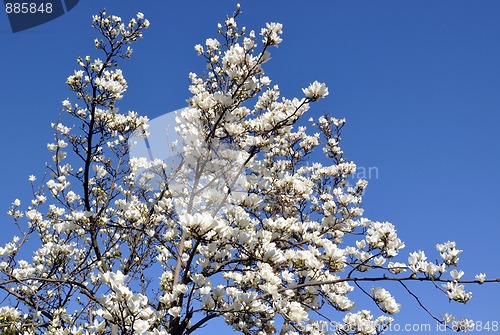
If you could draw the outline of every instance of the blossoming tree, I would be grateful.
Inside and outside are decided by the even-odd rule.
[[[310,123],[317,133],[309,134],[306,127],[296,125],[314,102],[328,95],[326,84],[315,82],[303,90],[304,96],[291,99],[280,97],[279,89],[265,74],[263,65],[270,60],[270,50],[281,43],[282,24],[269,22],[258,34],[237,25],[240,8],[218,28],[218,36],[194,48],[206,60],[207,70],[203,77],[190,73],[190,97],[187,107],[177,114],[177,142],[171,144],[178,158],[170,162],[152,157],[131,157],[130,150],[147,134],[148,119],[133,112],[120,113],[116,105],[128,87],[117,61],[131,56],[131,46],[150,24],[141,13],[127,23],[103,12],[93,17],[93,26],[101,35],[94,43],[102,58],[78,58],[79,69],[66,80],[71,90],[76,93],[76,101],[64,100],[61,122],[53,125],[55,142],[48,144],[54,162],[40,187],[35,187],[35,176],[30,177],[34,192],[32,201],[25,209],[17,199],[8,212],[21,233],[0,249],[0,290],[5,294],[0,312],[0,333],[4,335],[23,334],[111,334],[186,335],[197,331],[214,318],[223,318],[233,329],[244,334],[326,334],[326,324],[336,321],[338,334],[379,334],[401,308],[384,283],[398,283],[413,297],[408,282],[427,282],[449,299],[464,304],[472,297],[463,284],[500,281],[480,274],[473,280],[462,280],[463,272],[456,268],[460,251],[452,241],[436,245],[441,262],[429,262],[423,250],[399,257],[405,245],[398,237],[394,225],[387,222],[374,222],[364,218],[360,202],[367,182],[362,179],[349,186],[357,166],[346,159],[339,145],[345,120],[324,115]],[[356,289],[372,299],[372,306],[356,306],[349,294]],[[437,321],[454,328],[452,315],[437,316],[420,304]],[[322,154],[325,158],[313,163],[313,150]],[[462,328],[471,327],[471,321],[463,319]]]

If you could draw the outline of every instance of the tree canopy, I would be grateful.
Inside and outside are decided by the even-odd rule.
[[[270,22],[258,32],[238,26],[237,19],[241,12],[240,7],[218,27],[217,37],[207,39],[204,45],[195,45],[195,50],[206,63],[205,74],[189,74],[191,96],[185,107],[174,115],[175,125],[171,143],[164,143],[170,159],[133,156],[135,147],[147,144],[149,120],[132,111],[121,113],[118,106],[128,86],[118,63],[132,54],[131,45],[139,40],[150,22],[140,13],[128,22],[103,12],[93,17],[93,26],[100,35],[93,41],[100,56],[78,57],[78,67],[66,82],[77,98],[64,100],[59,121],[53,124],[54,141],[47,146],[53,161],[40,185],[32,175],[33,199],[25,208],[17,198],[8,212],[20,233],[0,249],[0,288],[5,294],[0,311],[0,328],[3,335],[24,334],[109,334],[186,335],[198,331],[213,318],[222,318],[235,330],[244,334],[381,334],[402,307],[384,284],[395,283],[401,285],[432,318],[451,329],[466,330],[473,326],[472,320],[455,320],[452,315],[437,316],[419,300],[407,284],[411,282],[427,282],[443,294],[443,298],[462,303],[472,299],[464,284],[500,282],[480,274],[469,280],[462,279],[463,273],[457,266],[461,251],[451,240],[436,246],[437,263],[428,260],[424,250],[400,255],[405,246],[392,223],[372,221],[363,216],[362,197],[368,181],[353,179],[357,166],[345,156],[339,144],[346,120],[324,115],[316,119],[306,117],[311,106],[329,94],[326,84],[314,81],[296,98],[285,98],[265,73],[271,50],[282,42],[282,24]],[[365,294],[374,302],[371,306],[357,306],[349,294],[355,290]],[[301,119],[310,121],[308,128],[298,123]]]

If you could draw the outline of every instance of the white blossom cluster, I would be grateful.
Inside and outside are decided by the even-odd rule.
[[[372,287],[371,291],[371,295],[382,310],[389,314],[397,314],[400,310],[400,304],[398,304],[388,291],[383,288],[379,287]]]
[[[378,317],[374,320],[372,315],[370,311],[366,310],[362,310],[356,313],[349,313],[345,316],[343,320],[344,324],[339,328],[344,332],[350,334],[350,333],[357,334],[378,334],[383,332],[380,330],[383,330],[390,325],[393,320],[391,317],[383,316]]]
[[[130,44],[141,38],[149,23],[141,12],[126,25],[118,16],[95,15],[93,25],[104,38],[95,40],[95,47],[106,55],[104,59],[78,58],[80,68],[66,80],[79,102],[63,101],[63,112],[76,121],[76,125],[53,124],[55,138],[47,147],[54,161],[40,187],[33,187],[33,200],[24,208],[16,198],[8,212],[22,233],[0,248],[0,288],[15,307],[0,307],[0,324],[5,334],[96,335],[178,335],[195,333],[213,318],[221,317],[236,331],[249,335],[282,334],[328,334],[325,322],[336,316],[343,334],[379,334],[402,308],[386,287],[372,286],[373,281],[424,281],[443,284],[437,287],[451,300],[464,303],[471,298],[462,281],[463,271],[456,268],[460,252],[453,241],[436,245],[443,262],[429,262],[424,251],[411,252],[406,260],[399,257],[405,245],[392,223],[367,220],[361,206],[367,180],[351,182],[357,166],[346,158],[340,146],[342,129],[347,121],[326,115],[310,119],[315,132],[296,123],[310,108],[312,103],[329,95],[326,84],[315,81],[302,90],[303,97],[285,98],[264,71],[264,64],[270,60],[271,49],[282,42],[283,25],[269,22],[259,33],[239,26],[237,19],[240,8],[218,26],[218,35],[194,47],[197,54],[206,59],[205,75],[190,74],[188,106],[177,115],[176,130],[180,142],[171,144],[179,158],[172,163],[149,157],[129,157],[129,147],[136,137],[148,137],[148,119],[134,112],[120,113],[117,105],[128,87],[116,59],[131,56]],[[356,290],[367,295],[380,316],[357,306],[350,293]],[[476,283],[487,282],[485,273],[475,276]],[[442,321],[449,324],[454,318],[446,313]],[[30,176],[29,181],[34,186],[37,177]],[[317,155],[325,156],[318,163]]]

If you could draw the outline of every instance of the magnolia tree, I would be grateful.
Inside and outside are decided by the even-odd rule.
[[[176,115],[175,140],[164,144],[174,158],[137,157],[129,154],[148,137],[148,119],[134,112],[120,113],[116,105],[128,87],[117,61],[131,56],[131,46],[150,24],[141,13],[127,23],[103,12],[93,17],[93,26],[101,35],[94,41],[101,58],[78,58],[79,69],[66,80],[77,99],[64,101],[60,123],[53,124],[54,142],[47,145],[54,161],[39,187],[32,175],[33,198],[26,208],[16,199],[8,212],[20,233],[0,249],[0,288],[4,294],[0,311],[0,333],[4,335],[23,334],[108,334],[187,335],[199,330],[213,319],[221,318],[233,329],[244,334],[331,334],[333,321],[338,334],[382,334],[401,306],[387,289],[400,284],[432,318],[452,329],[472,327],[472,320],[455,320],[451,314],[437,315],[425,307],[411,290],[410,282],[425,282],[443,293],[443,298],[465,304],[472,297],[463,284],[500,281],[481,274],[470,280],[462,279],[463,272],[456,268],[460,251],[452,241],[437,245],[432,254],[439,262],[429,262],[423,250],[400,255],[405,245],[390,222],[374,222],[362,216],[361,200],[367,181],[359,180],[350,186],[357,165],[346,159],[338,143],[345,120],[326,115],[310,121],[316,132],[310,133],[296,123],[306,115],[312,103],[328,95],[326,84],[315,82],[303,89],[303,96],[291,99],[280,97],[279,88],[265,75],[264,64],[270,60],[270,50],[281,43],[282,24],[269,22],[259,33],[241,28],[236,21],[240,9],[218,26],[218,36],[194,48],[207,64],[205,75],[189,74],[191,98]],[[372,299],[367,306],[357,306],[352,299],[355,290]],[[312,153],[325,156],[313,163]]]

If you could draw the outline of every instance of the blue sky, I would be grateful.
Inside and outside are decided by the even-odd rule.
[[[393,222],[407,246],[405,252],[423,249],[435,258],[435,244],[454,239],[463,252],[460,262],[468,278],[485,271],[489,277],[500,277],[500,195],[500,133],[498,129],[500,122],[500,2],[491,0],[390,0],[278,1],[253,0],[242,2],[241,24],[256,30],[270,20],[284,23],[284,42],[274,51],[266,72],[286,96],[301,96],[301,88],[316,80],[327,82],[331,94],[311,109],[310,116],[317,116],[324,112],[348,119],[343,138],[346,155],[364,169],[373,168],[364,202],[366,216],[372,219]],[[76,67],[76,57],[94,53],[92,40],[97,36],[90,27],[91,16],[106,6],[108,12],[128,18],[141,10],[152,23],[143,40],[136,45],[131,60],[121,64],[130,86],[120,106],[153,118],[184,106],[188,95],[188,72],[202,72],[204,64],[194,51],[193,46],[216,34],[216,24],[233,11],[236,1],[155,1],[109,0],[105,1],[82,1],[69,13],[49,23],[15,34],[11,33],[6,14],[0,14],[0,59],[2,115],[0,197],[2,244],[13,232],[5,212],[15,197],[28,202],[30,187],[27,179],[30,174],[43,175],[45,162],[51,158],[45,147],[52,135],[49,125],[57,120],[62,100],[73,97],[64,82]],[[496,285],[472,286],[473,298],[466,306],[448,303],[446,297],[427,285],[425,290],[418,288],[424,303],[438,313],[449,311],[483,322],[500,321],[500,287]],[[402,290],[393,291],[403,307],[396,320],[400,323],[434,323]],[[358,307],[375,308],[368,303]]]

